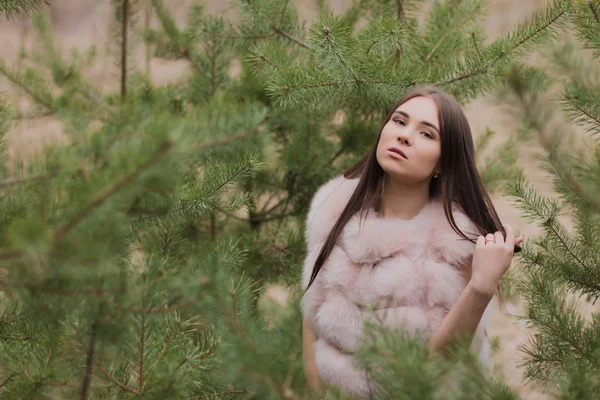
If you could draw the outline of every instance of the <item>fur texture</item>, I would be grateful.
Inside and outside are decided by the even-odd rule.
[[[315,345],[315,358],[321,377],[327,384],[337,386],[360,398],[368,397],[369,393],[367,376],[353,362],[352,353],[364,338],[363,325],[368,321],[404,330],[409,333],[428,337],[437,330],[445,316],[457,300],[465,284],[458,266],[472,257],[476,245],[458,236],[447,221],[441,202],[431,201],[411,220],[391,218],[381,219],[373,209],[369,210],[366,220],[360,223],[358,212],[348,221],[331,254],[302,300],[303,314],[312,318],[318,339]],[[340,175],[321,186],[313,197],[307,219],[305,235],[308,253],[303,267],[303,287],[307,286],[320,249],[356,187],[359,179],[347,179]],[[484,332],[492,307],[491,302],[478,328],[473,346],[478,347],[482,361],[488,356],[489,346]],[[467,235],[478,235],[478,229],[460,209],[453,209],[453,215],[459,228]]]

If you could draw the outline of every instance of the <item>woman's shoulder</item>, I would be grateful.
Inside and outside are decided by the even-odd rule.
[[[306,234],[307,246],[311,247],[322,242],[327,236],[344,209],[358,184],[359,178],[349,179],[340,174],[330,179],[320,186],[312,197],[306,221]]]

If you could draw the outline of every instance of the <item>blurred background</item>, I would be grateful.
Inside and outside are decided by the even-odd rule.
[[[106,91],[117,91],[119,86],[118,70],[110,54],[112,45],[110,35],[112,16],[109,0],[52,0],[50,7],[53,27],[61,49],[66,54],[73,49],[86,50],[92,45],[96,47],[96,63],[85,73],[97,86]],[[519,299],[514,299],[498,308],[488,334],[497,348],[494,358],[498,366],[496,374],[502,374],[510,386],[519,389],[521,397],[527,399],[543,399],[551,398],[522,384],[518,365],[521,356],[517,347],[527,339],[527,328],[516,317],[521,309]],[[53,116],[44,116],[36,118],[24,119],[6,135],[9,150],[9,163],[18,163],[33,157],[46,143],[65,140],[60,123]],[[488,5],[489,13],[486,19],[485,26],[490,41],[507,32],[516,24],[528,18],[534,10],[548,0],[489,0]],[[487,126],[498,133],[498,139],[517,128],[516,123],[500,109],[492,97],[482,97],[465,106],[472,130],[476,134],[483,132]],[[10,66],[19,68],[21,47],[27,51],[32,48],[31,21],[27,18],[0,22],[0,57]],[[139,46],[138,68],[148,68],[153,81],[159,85],[174,81],[187,74],[189,66],[185,60],[176,61],[154,58],[147,65],[145,61],[144,46]],[[539,168],[535,155],[541,150],[534,144],[519,148],[519,156],[527,178],[543,194],[552,195],[552,184],[546,172]],[[537,234],[538,228],[524,221],[508,199],[497,194],[493,199],[502,220],[514,226],[527,238]],[[24,95],[4,77],[0,77],[0,91],[14,102],[26,113],[30,106],[28,97]],[[229,2],[222,0],[199,0],[209,13],[227,16],[234,24],[237,18]],[[173,13],[178,24],[184,25],[189,4],[194,0],[165,0],[165,4]],[[305,20],[307,28],[315,18],[316,6],[313,0],[296,0],[300,17]],[[326,1],[334,12],[343,12],[351,5],[351,1],[341,0]],[[277,287],[272,287],[268,294],[275,302],[286,303],[285,291]],[[230,74],[238,73],[233,65]],[[535,54],[530,61],[535,63],[537,59]],[[151,24],[158,26],[157,20]]]

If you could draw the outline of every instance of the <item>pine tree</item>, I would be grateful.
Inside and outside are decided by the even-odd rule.
[[[49,4],[49,0],[0,0],[0,15],[3,15],[4,18],[12,18],[16,16],[22,15],[27,12],[41,8],[44,5]]]
[[[509,192],[525,217],[538,225],[542,232],[540,236],[525,245],[520,257],[524,267],[519,282],[519,289],[525,300],[523,317],[535,331],[522,349],[525,378],[538,387],[555,393],[559,398],[596,399],[600,383],[600,314],[594,305],[600,295],[600,155],[598,140],[600,129],[600,2],[592,0],[574,2],[568,12],[568,20],[573,33],[568,39],[548,48],[544,53],[548,66],[538,71],[539,80],[524,79],[519,65],[512,70],[510,89],[502,94],[511,106],[510,111],[522,115],[531,139],[538,140],[544,151],[541,157],[542,167],[551,174],[558,197],[540,195],[528,181],[520,180],[509,186]]]
[[[435,2],[422,25],[417,17],[419,1],[359,1],[343,15],[333,15],[321,1],[319,18],[307,30],[298,20],[297,11],[289,1],[247,0],[236,2],[242,21],[234,26],[224,18],[208,15],[198,3],[189,8],[187,25],[179,28],[163,1],[151,0],[160,29],[144,29],[136,24],[143,2],[120,0],[114,2],[119,91],[102,93],[84,74],[97,55],[94,49],[66,58],[58,49],[46,14],[33,14],[38,45],[28,57],[35,65],[17,71],[0,61],[0,73],[33,99],[41,113],[59,118],[69,138],[68,146],[51,146],[39,157],[12,170],[0,163],[1,216],[0,233],[0,393],[3,398],[107,398],[240,399],[307,398],[302,377],[299,296],[300,271],[304,255],[302,222],[317,186],[364,155],[384,115],[403,91],[417,84],[437,84],[465,103],[508,83],[507,66],[563,31],[568,4],[561,1],[547,7],[505,36],[488,44],[480,24],[484,9],[482,0]],[[365,353],[365,363],[385,362],[389,367],[380,378],[393,398],[465,397],[515,398],[505,386],[486,380],[469,354],[459,351],[454,359],[443,361],[427,354],[423,344],[378,331],[374,350]],[[129,60],[140,34],[154,48],[154,56],[189,60],[190,75],[173,85],[157,86]],[[513,158],[515,141],[509,138],[501,149],[488,149],[493,130],[486,131],[478,142],[478,149],[495,152],[479,160],[489,190],[522,174]],[[288,285],[292,294],[289,308],[273,316],[259,306],[258,298],[269,281]],[[0,108],[0,134],[23,114],[6,100]],[[453,389],[440,394],[440,378],[456,372],[456,362],[466,371]],[[233,77],[228,70],[237,59],[242,74]],[[331,391],[328,398],[345,398],[342,394]],[[538,76],[533,68],[525,76]],[[342,110],[342,123],[334,122]]]

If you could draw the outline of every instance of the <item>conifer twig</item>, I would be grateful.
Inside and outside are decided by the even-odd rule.
[[[123,178],[114,185],[97,194],[89,205],[82,210],[68,222],[56,231],[53,238],[53,245],[55,245],[67,235],[69,231],[109,198],[137,178],[140,174],[154,165],[163,157],[165,156],[172,147],[172,143],[170,141],[166,141],[156,151],[149,160],[148,160],[131,173]]]
[[[139,217],[134,220],[135,221],[145,220],[158,217],[162,217],[172,213],[182,211],[191,207],[196,203],[196,201],[192,201],[187,203],[171,209],[165,211]],[[249,169],[251,166],[247,163],[242,166],[228,179],[223,182],[218,186],[213,189],[206,197],[209,197],[216,193],[228,184],[232,182],[241,174]]]
[[[90,341],[87,354],[86,363],[86,368],[84,377],[83,382],[81,396],[81,400],[86,400],[88,395],[89,385],[90,387],[92,368],[95,350],[96,338],[100,317],[102,313],[104,303],[100,303],[98,313],[91,327]]]
[[[475,49],[478,56],[478,59],[481,60],[481,56],[476,40],[474,31],[473,33],[472,31],[471,36],[473,43]]]
[[[406,22],[406,14],[404,8],[404,0],[396,0],[397,17],[402,27],[404,27],[404,26]],[[400,49],[396,49],[396,61],[399,65],[402,60],[402,55],[403,53],[402,48],[398,48]]]
[[[171,329],[169,334],[166,339],[161,350],[156,358],[156,360],[153,365],[149,368],[148,369],[148,374],[150,374],[156,367],[164,355],[164,354],[167,350],[170,343],[175,337],[176,335],[180,330],[180,326],[178,323],[175,328]]]
[[[187,46],[183,46],[179,37],[180,33],[179,29],[173,24],[169,24],[168,22],[171,22],[165,14],[165,7],[161,0],[150,0],[163,29],[166,33],[178,46],[182,47],[182,51],[180,53],[181,56],[188,60],[191,64],[194,70],[204,72],[200,64],[193,58],[191,50]]]
[[[8,178],[4,180],[0,181],[0,189],[2,189],[15,185],[27,182],[41,180],[45,179],[49,177],[49,175],[45,174],[41,175],[36,175],[28,177],[20,178]]]
[[[11,373],[4,381],[0,383],[0,389],[1,389],[11,380],[18,374],[14,373]]]
[[[171,312],[184,310],[198,303],[204,296],[202,295],[198,295],[192,300],[183,303],[179,305],[172,306],[158,307],[140,307],[124,306],[118,303],[113,302],[109,303],[120,309],[134,313],[159,314],[169,313]]]
[[[579,106],[573,106],[573,108],[580,112],[580,113],[584,115],[588,118],[593,121],[600,126],[600,119],[593,115],[587,110]],[[595,140],[597,142],[599,139],[594,138],[594,142]],[[592,134],[591,137],[595,136],[597,134]]]
[[[217,345],[216,341],[209,349],[200,356],[200,360],[202,360],[208,357],[213,353],[217,346]]]
[[[246,394],[250,392],[246,390],[229,390],[227,391],[226,391],[211,393],[198,396],[190,397],[186,400],[198,400],[207,398],[212,397],[217,397],[222,395],[239,394]]]
[[[95,364],[104,376],[111,381],[116,385],[122,390],[139,396],[141,394],[134,389],[130,388],[124,384],[122,383],[109,373],[97,359],[94,359]]]
[[[152,12],[152,4],[150,0],[147,0],[145,5],[144,16],[144,27],[145,31],[149,31],[151,26]],[[150,81],[151,73],[151,51],[150,42],[146,40],[145,47],[146,76]]]
[[[587,0],[588,5],[591,11],[594,16],[596,21],[600,24],[600,17],[593,3],[592,4],[592,0]]]
[[[450,35],[452,33],[461,28],[464,24],[465,23],[472,19],[472,16],[477,13],[475,11],[471,13],[466,15],[459,23],[454,26],[447,32],[443,35],[442,36],[434,46],[424,60],[429,61],[435,52],[441,45]]]
[[[553,161],[553,165],[558,171],[566,182],[577,195],[600,212],[600,199],[590,195],[586,192],[580,184],[572,175],[559,157],[553,156],[553,146],[546,136],[545,130],[538,120],[530,102],[527,101],[522,83],[518,77],[518,66],[513,67],[513,76],[512,85],[513,91],[516,95],[523,109],[525,114],[529,117],[531,126],[536,132],[540,143],[546,151],[550,154]]]
[[[26,284],[21,287],[37,292],[48,293],[64,296],[78,295],[95,296],[102,296],[106,294],[121,294],[123,290],[119,289],[112,289],[96,288],[86,289],[72,290],[68,290],[57,288],[48,288],[42,285],[38,284]]]
[[[289,4],[289,0],[285,0],[285,2],[283,6],[281,11],[279,20],[278,25],[279,26],[281,25],[285,16],[285,12]]]
[[[45,107],[50,110],[54,113],[55,111],[52,98],[50,93],[44,93],[51,98],[46,99],[24,83],[22,80],[18,79],[19,75],[18,73],[14,74],[10,71],[4,62],[0,59],[0,72],[11,82],[19,87],[23,90],[34,100]]]
[[[121,48],[121,97],[124,98],[127,93],[127,44],[128,26],[129,0],[122,0],[122,10],[121,33],[122,37]]]
[[[43,6],[50,4],[50,0],[22,0],[18,1],[12,0],[2,0],[0,3],[0,15],[4,15],[5,18],[10,18],[18,16],[24,16],[26,13],[34,11],[41,8]]]
[[[206,143],[200,143],[191,145],[188,149],[192,151],[225,145],[235,141],[249,137],[255,134],[260,132],[260,127],[270,118],[270,114],[266,114],[265,116],[255,127],[248,131],[238,135],[232,136],[222,139],[216,140],[212,142]]]
[[[140,353],[139,368],[138,391],[143,394],[143,390],[144,380],[143,381],[144,374],[144,369],[145,335],[145,313],[143,313],[141,317],[141,321],[140,344]]]
[[[27,115],[18,113],[14,118],[16,120],[31,120],[45,117],[54,115],[54,112],[50,111],[44,111],[44,112],[37,114],[29,114]]]
[[[436,86],[444,86],[485,73],[504,57],[506,53],[501,52],[498,56],[482,67],[466,74],[458,76],[448,80],[433,84]],[[537,29],[532,33],[522,39],[511,48],[510,51],[514,51],[518,48],[554,23],[563,16],[567,12],[563,9],[560,13],[545,24]]]
[[[265,19],[269,24],[269,26],[274,32],[307,49],[311,49],[311,46],[307,44],[283,30],[280,27],[283,17],[285,11],[285,7],[287,7],[288,2],[285,3],[281,17],[281,18],[278,24],[272,24],[268,16],[266,15],[259,9],[253,4],[252,0],[246,0],[247,4],[254,9],[256,13]]]
[[[213,32],[205,28],[201,28],[203,32],[212,34],[215,37],[229,39],[265,39],[276,35],[277,33],[273,31],[267,34],[245,35],[220,34],[215,32]]]
[[[222,308],[227,317],[229,324],[238,334],[251,351],[259,358],[260,354],[255,344],[248,336],[236,313],[231,308],[219,293],[214,293],[215,298]],[[291,390],[284,391],[282,386],[277,384],[270,376],[264,376],[253,371],[250,371],[243,367],[240,370],[258,382],[261,382],[267,385],[273,393],[278,393],[286,398],[293,399],[299,399],[298,395]]]

